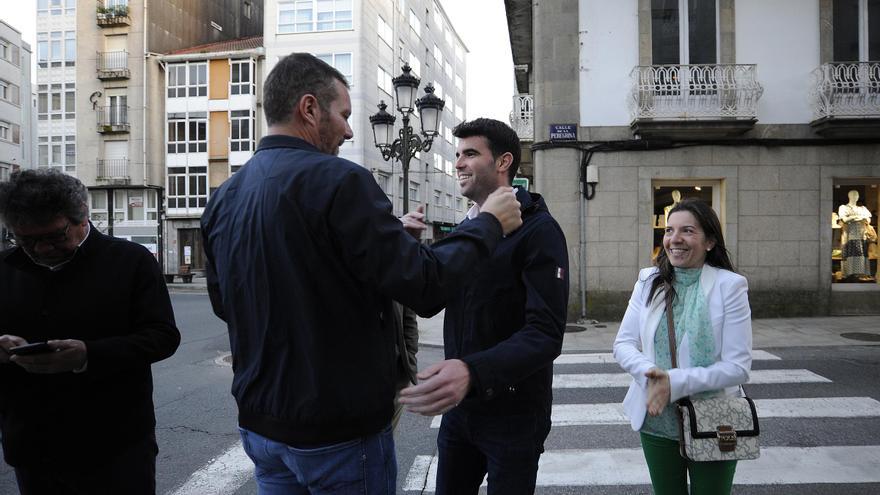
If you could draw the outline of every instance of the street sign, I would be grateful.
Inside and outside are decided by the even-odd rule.
[[[549,129],[550,141],[577,141],[577,124],[550,124]]]
[[[513,179],[512,184],[513,187],[521,187],[528,192],[530,183],[528,178],[522,177],[517,177]]]

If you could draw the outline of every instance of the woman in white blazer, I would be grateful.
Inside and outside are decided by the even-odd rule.
[[[670,211],[660,253],[654,267],[641,270],[613,347],[615,360],[634,378],[622,404],[634,430],[639,432],[655,495],[688,495],[688,475],[691,483],[690,495],[722,495],[730,493],[737,461],[691,462],[679,456],[677,420],[671,403],[683,397],[719,394],[741,395],[740,386],[748,381],[751,364],[752,330],[746,278],[735,273],[726,249],[718,217],[705,202],[694,199],[685,199]],[[666,315],[666,297],[671,297],[675,330],[678,367],[671,369],[669,337]]]

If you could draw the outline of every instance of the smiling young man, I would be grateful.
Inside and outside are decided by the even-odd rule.
[[[215,313],[228,323],[234,371],[232,390],[239,409],[239,423],[244,449],[255,464],[259,493],[347,493],[394,494],[397,469],[390,424],[399,380],[393,299],[423,313],[443,306],[448,288],[458,285],[497,248],[502,236],[520,225],[519,204],[509,186],[489,194],[484,212],[466,228],[429,247],[419,243],[393,214],[391,204],[367,169],[337,156],[340,145],[353,134],[347,122],[352,110],[347,81],[337,70],[310,54],[294,53],[278,61],[264,84],[264,108],[269,128],[253,157],[211,196],[201,222],[208,265],[208,290]]]
[[[12,233],[15,247],[0,254],[0,395],[0,424],[5,460],[14,468],[20,491],[25,495],[116,493],[151,495],[155,492],[155,463],[157,450],[152,392],[151,364],[172,355],[180,342],[167,289],[154,256],[141,245],[102,234],[88,222],[87,189],[75,178],[54,170],[27,170],[13,174],[8,182],[0,183],[0,217]],[[47,341],[48,352],[16,356],[14,346]]]
[[[549,429],[552,398],[552,363],[561,351],[568,303],[568,256],[565,237],[540,196],[519,188],[516,196],[521,205],[523,226],[507,235],[490,259],[476,268],[473,278],[458,287],[446,308],[444,327],[445,360],[429,367],[417,376],[425,382],[401,391],[402,401],[412,411],[428,415],[443,414],[438,440],[437,495],[476,495],[487,472],[489,495],[533,494],[535,486],[538,461]],[[458,125],[452,133],[459,138],[456,167],[462,193],[475,203],[459,229],[478,216],[492,190],[511,184],[520,163],[520,144],[517,135],[508,125],[492,119],[478,119]]]

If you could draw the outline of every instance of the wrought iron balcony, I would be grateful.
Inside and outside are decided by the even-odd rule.
[[[130,125],[128,115],[128,106],[107,106],[97,108],[97,131],[100,133],[118,133],[130,131]]]
[[[102,27],[111,27],[127,25],[131,25],[131,20],[129,16],[129,6],[127,0],[108,0],[106,1],[98,0],[96,11],[96,20],[98,25]]]
[[[518,94],[513,97],[513,109],[510,115],[510,119],[511,127],[514,129],[521,140],[532,141],[534,138],[534,99],[533,95],[525,94]]]
[[[704,65],[659,65],[635,67],[630,75],[633,81],[631,104],[633,116],[632,128],[635,133],[670,137],[695,136],[711,137],[744,133],[752,127],[757,120],[757,103],[764,90],[756,78],[756,64],[708,64]]]
[[[128,67],[128,51],[115,51],[113,52],[98,52],[96,60],[96,69],[98,79],[106,80],[119,79],[126,79],[130,77],[130,71]]]
[[[829,136],[852,137],[880,137],[880,60],[869,62],[831,63],[823,64],[812,72],[814,80],[812,89],[814,120],[811,124],[818,134]]]
[[[97,172],[96,176],[98,180],[118,182],[128,182],[130,179],[130,168],[129,166],[130,160],[125,158],[117,159],[97,159]]]

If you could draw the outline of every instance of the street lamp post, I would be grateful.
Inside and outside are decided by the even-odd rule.
[[[374,144],[380,151],[384,160],[389,161],[397,158],[402,163],[403,177],[403,212],[409,212],[409,168],[411,159],[420,151],[426,152],[430,150],[433,138],[437,136],[440,118],[445,102],[434,94],[434,86],[429,84],[424,89],[425,95],[416,100],[416,95],[420,80],[411,74],[411,67],[406,63],[402,69],[402,74],[392,80],[398,112],[402,114],[402,128],[398,131],[399,137],[392,141],[394,125],[396,117],[386,112],[387,106],[383,100],[378,104],[379,111],[370,117],[374,138]],[[421,125],[421,137],[410,125],[410,115],[415,108],[419,110]]]

